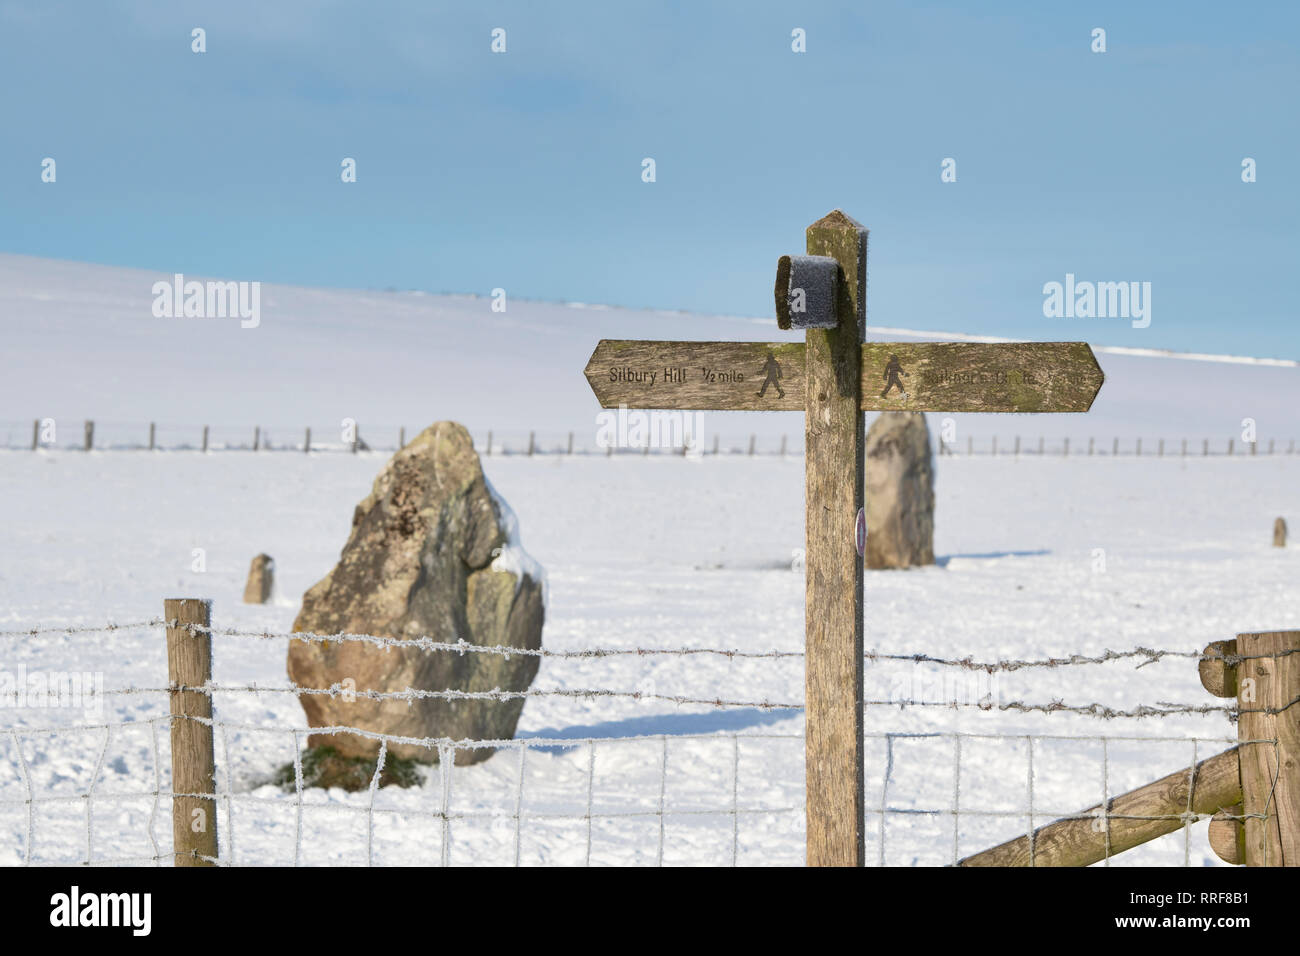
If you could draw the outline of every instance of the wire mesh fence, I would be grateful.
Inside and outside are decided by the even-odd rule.
[[[113,719],[40,726],[16,720],[0,738],[0,829],[15,836],[7,860],[15,864],[170,865],[181,855],[166,824],[181,799],[212,801],[220,850],[202,861],[222,865],[350,862],[452,864],[490,860],[509,863],[798,863],[803,824],[802,701],[611,686],[573,686],[560,672],[521,691],[408,688],[392,691],[205,680],[195,685],[146,680],[121,687],[77,686],[70,679],[2,688],[5,706],[45,711],[112,702]],[[957,864],[983,845],[1020,834],[1033,860],[1036,835],[1046,821],[1082,821],[1107,841],[1100,861],[1111,863],[1111,829],[1139,821],[1181,833],[1183,864],[1201,859],[1191,827],[1215,814],[1241,823],[1260,814],[1197,802],[1198,768],[1215,751],[1257,745],[1276,748],[1278,739],[1236,736],[877,729],[863,735],[870,770],[864,784],[870,862]],[[313,727],[235,704],[316,694],[373,699],[509,700],[546,697],[726,712],[759,711],[773,715],[772,724],[681,733],[662,713],[631,733],[587,732],[581,726],[490,740],[399,736],[354,726]],[[535,654],[549,669],[575,662],[715,656],[765,667],[802,668],[803,652],[696,647],[595,647],[572,650],[532,650],[358,634],[315,634],[201,626],[154,618],[129,624],[0,630],[4,643],[54,635],[69,641],[110,639],[115,631],[176,628],[216,642],[214,655],[237,654],[240,641],[364,642],[377,648],[416,647],[430,654]],[[1216,714],[1233,723],[1249,712],[1275,714],[1286,707],[1156,700],[1123,706],[1084,700],[960,700],[893,696],[862,701],[879,729],[885,712],[920,708],[1073,715],[1100,720],[1151,720],[1178,714]],[[1236,666],[1268,655],[1215,655],[1185,649],[1139,647],[1096,654],[1001,660],[867,652],[867,662],[1002,672],[1147,665],[1168,658]],[[368,785],[354,794],[312,788],[302,765],[308,738],[344,734],[374,740],[377,754]],[[1114,758],[1117,748],[1151,753],[1152,772],[1186,775],[1185,806],[1138,812],[1119,808]],[[211,788],[178,791],[172,778],[174,728],[187,720],[210,728],[216,757]],[[390,746],[419,745],[437,756],[423,785],[409,790],[380,787]],[[196,692],[214,703],[210,719],[167,710],[168,702]],[[1068,773],[1045,770],[1044,751],[1069,744]],[[498,752],[486,763],[461,767],[456,754],[487,748]],[[130,782],[105,778],[126,752],[133,754]],[[248,768],[272,769],[283,760],[278,786],[259,782]]]

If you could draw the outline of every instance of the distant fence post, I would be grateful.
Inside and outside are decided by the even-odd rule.
[[[1186,458],[1187,452],[1187,441],[1184,437],[1181,444],[1181,456]]]
[[[715,457],[719,454],[719,450],[720,438],[716,432],[713,443],[712,453]]]
[[[310,453],[311,447],[311,431],[310,427],[305,428],[304,447],[304,453]]]
[[[751,456],[755,455],[756,439],[756,435],[751,434],[748,448],[748,455]]]
[[[1092,456],[1094,453],[1094,445],[1095,439],[1091,437],[1089,439],[1088,451],[1087,455]]]
[[[1277,866],[1300,867],[1300,704],[1300,631],[1237,634],[1236,648],[1242,658],[1238,664],[1237,684],[1240,773],[1243,797],[1244,835],[1244,861],[1247,866]]]
[[[208,451],[209,441],[209,426],[203,426],[202,445],[202,451],[206,453]]]
[[[167,649],[170,692],[174,855],[174,866],[214,866],[218,850],[211,692],[179,689],[207,686],[211,680],[211,605],[206,599],[165,599],[164,616],[167,622]]]
[[[787,453],[787,436],[782,434],[781,444],[779,453],[781,457],[785,457]],[[940,446],[942,450],[942,442]]]
[[[33,451],[37,450],[39,442],[39,419],[35,419],[33,423],[32,442],[31,448]]]
[[[94,435],[94,424],[93,420],[86,420],[84,424],[84,450],[88,452],[93,449]]]
[[[155,450],[155,443],[156,425],[152,421],[149,428],[149,443],[148,447],[150,451]]]
[[[402,427],[399,427],[399,434],[398,451],[404,448],[406,444],[405,437],[405,429],[403,425]]]
[[[253,451],[258,451],[260,447],[260,427],[255,427],[253,446]]]
[[[1119,441],[1118,437],[1113,438],[1112,457],[1118,456],[1119,452]]]
[[[571,456],[573,454],[574,440],[574,434],[571,430],[568,434],[568,439],[567,454]]]
[[[530,431],[529,436],[528,452],[527,453],[530,457],[534,455],[535,447],[535,432]]]
[[[487,438],[486,455],[491,456],[492,452],[493,438],[493,434],[491,430],[489,430]]]
[[[1208,456],[1208,439],[1203,439],[1203,457]]]
[[[1227,448],[1227,455],[1231,457],[1234,453],[1234,440],[1229,438]]]

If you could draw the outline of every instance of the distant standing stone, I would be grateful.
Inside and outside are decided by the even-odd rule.
[[[1287,527],[1284,517],[1279,517],[1275,520],[1273,534],[1273,545],[1276,547],[1286,547]]]
[[[904,568],[933,564],[934,497],[932,464],[928,428],[923,413],[886,411],[881,413],[867,433],[865,447],[866,466],[865,483],[867,530],[865,566],[872,569]]]
[[[268,555],[263,553],[256,556],[251,563],[243,598],[244,603],[257,604],[265,604],[270,598],[273,588],[274,560]]]

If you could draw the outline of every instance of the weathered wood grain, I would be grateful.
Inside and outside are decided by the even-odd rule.
[[[1198,664],[1198,669],[1201,682],[1207,691],[1217,697],[1228,698],[1237,696],[1237,664],[1228,659],[1238,654],[1236,640],[1210,642],[1206,647]]]
[[[837,283],[836,329],[807,329],[805,364],[806,557],[805,740],[806,776],[806,863],[811,866],[862,866],[865,861],[864,817],[863,686],[863,560],[856,549],[856,518],[865,498],[864,420],[861,411],[861,366],[865,321],[867,229],[837,210],[807,228],[806,245],[808,255],[830,256],[839,261],[843,280]]]
[[[1214,814],[1208,826],[1207,837],[1211,848],[1219,858],[1230,864],[1239,865],[1244,864],[1244,827],[1241,819],[1242,805],[1238,804]]]
[[[1237,634],[1237,651],[1243,658],[1238,665],[1238,691],[1241,776],[1245,820],[1244,861],[1247,866],[1300,866],[1300,631]]]
[[[583,372],[603,407],[610,408],[623,404],[631,408],[804,411],[805,344],[801,342],[775,343],[743,342],[673,342],[600,340]],[[768,376],[769,356],[775,361],[781,377]]]
[[[1029,836],[1023,836],[959,861],[959,866],[1041,866],[1060,867],[1087,866],[1119,853],[1183,827],[1181,815],[1189,811],[1199,814],[1213,814],[1242,801],[1242,789],[1238,773],[1238,747],[1196,764],[1194,775],[1185,768],[1147,785],[1111,799],[1103,819],[1101,804],[1080,812],[1079,816],[1056,821],[1034,831],[1032,862]]]
[[[1085,343],[1034,343],[868,343],[863,349],[862,374],[863,410],[968,412],[1087,412],[1105,379],[1090,347]],[[894,358],[901,371],[891,384],[888,371]]]
[[[202,692],[173,690],[170,694],[172,769],[172,785],[174,794],[214,794],[216,789],[211,696]],[[174,862],[176,866],[209,866],[218,857],[216,799],[202,796],[173,796]],[[166,635],[169,684],[173,687],[199,687],[211,681],[211,634],[169,624]],[[164,618],[179,625],[198,625],[207,629],[211,625],[210,606],[204,599],[165,599]]]
[[[958,412],[1087,412],[1101,385],[1104,377],[1087,343],[871,343],[862,345],[861,411],[898,410]],[[805,344],[799,343],[693,342],[601,340],[583,371],[602,406],[656,409],[803,410],[805,403]],[[782,372],[776,381],[784,395],[769,383],[765,369],[770,354]],[[897,359],[893,385],[888,374],[893,359]]]

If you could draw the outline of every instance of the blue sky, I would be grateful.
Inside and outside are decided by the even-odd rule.
[[[870,227],[868,321],[874,325],[1286,357],[1300,355],[1294,275],[1300,257],[1295,94],[1300,87],[1300,5],[1201,3],[614,3],[246,2],[0,3],[0,251],[216,276],[311,285],[486,293],[501,286],[512,296],[769,316],[776,257],[802,251],[804,226],[838,206]],[[1123,319],[1045,319],[1042,286],[1070,272],[1080,280],[1151,282],[1152,325],[1136,330]],[[358,183],[340,182],[341,158],[357,159]],[[490,53],[492,28],[507,29],[507,53]],[[207,30],[207,53],[191,53],[191,28]],[[56,158],[57,183],[40,182],[42,158]],[[1257,160],[1258,182],[1241,182],[1242,157]],[[957,183],[939,181],[943,158],[957,160]],[[792,28],[806,30],[807,53],[791,52]],[[641,182],[642,158],[656,159],[657,182]],[[1091,52],[1093,28],[1106,29],[1107,53]]]

